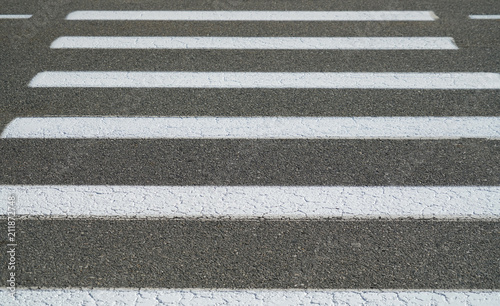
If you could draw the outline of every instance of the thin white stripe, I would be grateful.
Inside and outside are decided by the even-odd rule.
[[[0,302],[5,305],[13,305],[10,303],[19,303],[15,305],[159,305],[220,305],[338,305],[462,305],[500,305],[500,292],[491,290],[375,290],[371,289],[359,290],[313,290],[275,289],[271,290],[257,289],[236,290],[232,289],[78,289],[16,289],[15,302],[7,289],[3,288],[0,291]]]
[[[428,218],[492,219],[500,217],[500,187],[375,187],[309,186],[305,187],[285,186],[93,186],[68,186],[64,185],[38,186],[5,185],[0,187],[2,204],[7,202],[11,194],[16,195],[17,215],[57,217],[140,217],[195,218],[199,217],[216,218],[333,218],[337,217],[354,218],[399,218],[403,217]],[[2,214],[6,214],[6,204],[2,208]]]
[[[32,17],[32,15],[25,15],[3,14],[4,15],[0,15],[0,19],[28,19]]]
[[[198,21],[434,21],[438,17],[431,11],[76,11],[69,14],[66,18],[68,20],[175,20]]]
[[[470,15],[469,18],[472,19],[500,19],[500,15]]]
[[[145,138],[189,138],[232,139],[236,138],[255,139],[438,139],[479,138],[500,139],[500,117],[50,117],[34,118],[15,118],[3,131],[1,138]]]
[[[60,37],[51,44],[51,48],[79,48],[102,49],[303,49],[344,49],[393,50],[397,49],[406,50],[449,50],[458,49],[452,38],[448,37]]]
[[[389,89],[500,89],[500,73],[370,73],[359,73],[311,72],[307,73],[269,72],[151,72],[117,71],[102,72],[94,71],[49,71],[38,73],[30,82],[29,87],[85,87],[97,88],[116,87],[139,88],[302,88]]]

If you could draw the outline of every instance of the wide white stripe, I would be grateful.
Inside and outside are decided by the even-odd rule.
[[[75,217],[103,216],[110,217],[166,217],[195,218],[199,217],[216,218],[327,218],[333,217],[356,218],[398,218],[402,217],[429,218],[491,219],[500,217],[500,187],[390,187],[296,186],[79,186],[54,185],[49,186],[13,185],[0,186],[2,203],[7,203],[11,193],[17,197],[17,214],[30,216]],[[6,214],[7,205],[3,204],[1,213]]]
[[[81,48],[100,49],[293,49],[314,49],[329,50],[340,49],[344,50],[351,49],[382,50],[449,50],[458,49],[452,38],[448,37],[84,37],[60,37],[51,44],[51,48],[61,49],[66,48],[77,49]]]
[[[0,17],[0,19],[28,19],[32,17],[32,15],[25,15],[7,14],[1,14]]]
[[[500,19],[500,15],[470,15],[469,18],[472,19]]]
[[[1,138],[120,138],[124,139],[141,138],[193,138],[230,139],[238,138],[259,139],[415,139],[442,139],[477,138],[500,139],[500,117],[46,117],[36,118],[15,118],[3,131]]]
[[[438,17],[431,11],[76,11],[69,14],[66,18],[68,20],[174,20],[197,21],[434,21]]]
[[[84,71],[67,72],[63,71],[50,71],[38,73],[30,82],[29,87],[76,87],[99,88],[114,88],[118,87],[127,88],[298,88],[371,89],[500,89],[500,73],[370,73],[362,73],[348,72],[344,73],[328,72],[294,73],[282,72],[155,72],[115,71],[110,72]]]
[[[500,292],[489,290],[375,290],[371,289],[361,290],[313,290],[275,289],[271,290],[255,289],[132,289],[16,289],[15,300],[6,289],[0,289],[0,303],[7,305],[162,305],[292,305],[399,305],[468,305],[495,306],[500,304]]]

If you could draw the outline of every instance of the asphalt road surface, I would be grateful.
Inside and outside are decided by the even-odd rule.
[[[0,192],[2,204],[1,304],[83,303],[94,304],[255,304],[352,304],[365,303],[436,304],[457,302],[483,305],[500,303],[500,16],[499,0],[277,1],[256,0],[172,1],[0,0],[0,132]],[[192,136],[157,135],[159,118],[214,117],[215,127],[201,124]],[[340,117],[353,119],[352,127],[340,127],[321,134],[306,122],[307,136],[285,120],[296,117],[315,118]],[[261,127],[277,132],[271,136],[230,136],[246,126],[238,118],[279,118]],[[151,117],[151,125],[133,124],[117,127],[108,118]],[[422,120],[408,131],[388,131],[387,126],[407,119]],[[94,37],[84,45],[53,45],[61,37]],[[193,11],[227,11],[209,20],[192,20]],[[12,124],[15,118],[41,118],[28,133],[25,126]],[[264,191],[269,187],[290,188],[291,198]],[[443,118],[458,121],[451,136],[438,134],[450,123]],[[411,40],[355,40],[361,38],[426,38],[411,45]],[[403,19],[397,12],[421,12],[420,20]],[[168,206],[181,211],[190,204],[197,212],[168,214]],[[274,11],[275,20],[264,20],[254,11]],[[99,48],[96,38],[123,37]],[[122,20],[109,11],[139,11]],[[228,187],[220,196],[211,196],[206,188]],[[67,197],[60,201],[50,193],[63,187]],[[138,196],[126,189],[156,186]],[[97,118],[97,125],[79,125],[83,117]],[[106,11],[97,21],[94,13],[68,15],[80,11]],[[234,130],[217,120],[236,118]],[[284,18],[289,11],[315,11],[324,17],[303,12]],[[247,40],[261,37],[277,38],[276,43]],[[346,40],[316,42],[313,38],[350,38]],[[51,116],[64,119],[57,126],[46,120]],[[186,11],[152,15],[142,11]],[[147,38],[174,37],[166,41],[147,42]],[[227,20],[242,11],[248,19]],[[217,42],[220,37],[239,37],[240,43],[229,40]],[[186,194],[177,195],[178,187],[193,188]],[[402,209],[384,210],[390,201]],[[110,207],[107,213],[96,213],[99,207]],[[90,288],[101,292],[79,296]],[[340,186],[342,198],[331,195]],[[383,17],[369,13],[389,10]],[[368,127],[356,119],[375,122]],[[149,213],[158,200],[162,207]],[[340,12],[355,12],[348,19]],[[90,204],[87,210],[72,209]],[[17,298],[9,296],[15,287]]]

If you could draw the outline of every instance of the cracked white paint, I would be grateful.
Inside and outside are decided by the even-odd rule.
[[[0,138],[120,138],[124,139],[141,138],[190,138],[235,139],[239,138],[254,139],[443,139],[476,138],[500,139],[500,117],[46,117],[33,117],[15,119],[7,125]]]
[[[0,19],[28,19],[32,17],[32,15],[16,14],[0,14]]]
[[[17,214],[29,216],[72,217],[129,217],[234,218],[366,218],[425,218],[492,219],[500,217],[500,187],[333,187],[315,186],[311,187],[279,186],[125,186],[9,185],[1,185],[0,190],[0,203],[8,203],[7,199],[10,194],[17,195]],[[5,216],[7,207],[3,205],[0,212]]]
[[[76,11],[67,15],[66,20],[173,20],[196,21],[435,21],[438,17],[431,11]]]
[[[79,36],[58,37],[51,45],[53,49],[82,49],[86,48],[93,49],[279,49],[302,50],[306,49],[321,50],[334,50],[338,49],[345,50],[363,49],[368,50],[453,50],[458,48],[451,37],[101,37]]]
[[[495,20],[500,19],[500,15],[469,15],[469,18],[472,19],[488,19]]]
[[[246,72],[157,72],[115,71],[100,72],[96,71],[45,71],[37,74],[29,83],[29,87],[58,87],[115,88],[299,88],[368,89],[500,89],[500,73],[422,73],[364,72]]]
[[[108,306],[119,305],[246,305],[353,305],[466,305],[496,306],[500,304],[500,291],[458,290],[429,290],[425,291],[407,290],[396,291],[390,290],[270,290],[192,289],[18,289],[14,300],[5,289],[0,289],[0,303],[4,305],[102,305]]]

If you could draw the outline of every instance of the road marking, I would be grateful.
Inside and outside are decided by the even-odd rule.
[[[0,14],[0,19],[28,19],[32,17],[32,15],[22,15],[16,14],[18,15],[12,14],[2,14],[1,16]]]
[[[122,288],[112,289],[28,289],[20,288],[15,290],[15,302],[7,288],[1,288],[0,293],[0,300],[3,304],[24,305],[113,305],[117,304],[124,305],[178,305],[308,305],[312,304],[325,305],[363,305],[367,304],[380,305],[494,305],[500,304],[500,292],[491,290],[375,290],[371,289],[361,290],[326,290],[274,289],[270,290],[262,289],[146,289],[126,289]]]
[[[236,88],[317,88],[348,89],[500,89],[500,73],[385,73],[371,72],[367,73],[347,72],[306,72],[203,72],[157,72],[113,71],[106,72],[92,71],[48,71],[39,73],[29,83],[29,87],[73,87],[96,88]]]
[[[431,11],[76,11],[67,15],[66,20],[165,20],[188,21],[433,21],[439,18]]]
[[[469,15],[469,18],[472,19],[492,19],[497,20],[495,19],[500,19],[500,15]]]
[[[60,37],[51,44],[51,48],[58,49],[80,49],[84,48],[93,49],[298,49],[302,50],[306,49],[349,50],[357,49],[374,50],[453,50],[458,48],[451,37],[96,37],[77,36],[73,37]]]
[[[2,132],[1,138],[120,138],[125,139],[184,138],[234,139],[238,138],[253,139],[443,139],[476,138],[500,139],[500,117],[40,117],[15,118]]]
[[[17,214],[27,216],[66,217],[122,217],[215,218],[290,218],[294,219],[313,218],[377,218],[392,219],[396,218],[483,219],[500,218],[500,187],[432,187],[359,187],[327,186],[147,186],[46,185],[5,185],[0,188],[2,203],[7,203],[8,196],[14,193],[17,197]],[[6,204],[1,214],[6,214]]]

